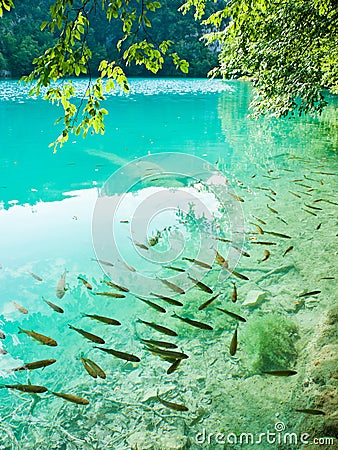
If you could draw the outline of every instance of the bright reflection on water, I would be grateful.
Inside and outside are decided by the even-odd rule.
[[[249,84],[236,82],[167,79],[163,80],[132,80],[130,96],[117,92],[107,99],[106,135],[75,138],[55,154],[47,147],[60,131],[53,124],[59,111],[44,102],[27,98],[27,89],[11,81],[0,82],[0,280],[2,288],[0,308],[0,328],[7,336],[0,344],[8,353],[0,356],[0,374],[3,384],[31,383],[48,387],[52,391],[70,393],[90,399],[90,406],[75,405],[48,394],[31,395],[8,389],[0,390],[0,444],[7,449],[83,448],[146,449],[202,448],[195,441],[195,435],[204,428],[209,432],[258,433],[273,429],[278,416],[287,426],[289,431],[311,431],[292,410],[316,405],[315,390],[303,395],[303,378],[312,368],[301,351],[311,340],[322,313],[330,308],[336,292],[337,263],[333,261],[336,236],[337,188],[337,103],[334,98],[321,118],[255,121],[248,118]],[[166,152],[174,152],[179,172],[183,153],[201,158],[216,178],[219,168],[229,182],[223,184],[221,198],[197,179],[155,177],[147,183],[134,185],[126,195],[118,189],[122,180],[117,179],[108,201],[121,202],[113,224],[113,232],[119,251],[119,258],[145,277],[142,282],[110,252],[104,236],[96,236],[96,256],[92,243],[92,218],[101,188],[109,177],[126,164],[137,158]],[[252,335],[245,334],[246,324],[239,324],[239,349],[234,357],[229,356],[229,346],[237,323],[217,313],[215,306],[223,307],[253,320],[275,312],[293,320],[297,328],[299,356],[294,365],[299,375],[287,379],[262,377],[253,368],[248,350]],[[101,282],[107,273],[135,293],[150,294],[156,285],[157,292],[172,297],[176,295],[155,278],[169,279],[185,289],[187,294],[175,297],[185,304],[182,309],[157,300],[167,311],[165,317],[128,293],[123,299],[96,296],[85,288],[78,276],[85,278],[93,286],[93,292],[114,291]],[[137,337],[171,340],[190,356],[173,375],[166,374],[169,364],[143,349]],[[221,294],[217,304],[198,313],[198,307],[211,296],[192,285],[185,274],[174,272],[163,265],[187,268],[191,276],[202,280],[203,269],[181,260],[185,256],[213,264],[213,269],[203,278],[203,282]],[[68,324],[95,333],[106,341],[105,346],[141,356],[141,363],[124,362],[93,348],[93,344],[68,328]],[[155,205],[161,213],[149,217],[145,231],[133,217],[147,201],[152,202],[163,192],[175,198],[175,207],[162,210],[160,201]],[[107,379],[93,379],[85,372],[80,360],[81,356],[90,357],[106,371]],[[42,345],[19,332],[18,327],[39,332],[57,340],[59,345],[54,348]],[[154,332],[137,322],[138,318],[176,329],[180,337],[174,339]],[[189,413],[182,413],[165,408],[156,401],[156,389],[169,394],[164,398],[189,406]],[[229,260],[229,266],[250,279],[228,278],[229,273],[213,262],[215,248]],[[14,368],[26,363],[55,357],[57,363],[42,370],[11,372]],[[213,332],[192,328],[172,317],[173,312],[213,325]],[[267,296],[266,301],[251,308],[240,307],[249,293],[261,289]],[[115,328],[81,316],[83,312],[116,318],[123,324]],[[66,268],[66,290],[64,298],[58,299],[55,294],[56,284]],[[60,305],[66,313],[58,315],[41,298]],[[272,234],[260,235],[258,226],[293,238],[282,238]],[[320,295],[299,300],[298,294],[320,290]],[[271,246],[253,245],[251,239],[277,242]],[[235,280],[239,299],[236,305],[230,301]],[[114,269],[96,263],[95,257],[115,264]],[[160,230],[161,236],[157,244],[150,248],[149,241]],[[239,208],[235,218],[228,214],[233,202]],[[217,236],[225,239],[231,237],[232,244],[214,240]],[[165,259],[171,250],[176,251],[174,261]],[[13,301],[27,309],[28,315],[19,311]],[[191,195],[198,199],[190,207],[187,201]],[[235,246],[250,254],[250,258],[244,257]],[[75,82],[83,91],[86,82]],[[137,246],[135,242],[148,246],[148,250]],[[204,206],[209,212],[204,218],[202,213]],[[43,278],[39,282],[29,272]],[[259,448],[271,448],[265,443]]]

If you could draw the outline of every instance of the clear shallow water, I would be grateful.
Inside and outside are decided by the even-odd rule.
[[[0,373],[4,384],[27,383],[46,385],[50,390],[71,393],[88,398],[91,406],[78,406],[44,393],[39,400],[5,389],[0,391],[3,441],[5,448],[47,448],[85,448],[187,448],[188,443],[197,448],[214,448],[195,441],[197,432],[258,433],[272,428],[280,417],[291,433],[299,423],[291,408],[311,406],[311,398],[293,398],[304,374],[307,361],[302,353],[316,329],[320,316],[335,302],[336,280],[320,280],[323,276],[336,277],[336,197],[337,175],[337,120],[333,100],[321,119],[269,120],[248,120],[249,84],[196,80],[133,80],[131,96],[113,95],[107,101],[107,131],[104,137],[77,138],[55,154],[47,146],[58,133],[52,124],[58,116],[56,109],[39,100],[26,99],[25,91],[12,82],[1,82],[0,120],[0,201],[0,252],[2,296],[0,308],[2,329],[6,336],[2,346],[9,353],[1,357]],[[192,286],[184,273],[174,278],[164,264],[188,268],[181,256],[193,257],[214,265],[202,281],[221,294],[218,304],[252,320],[274,312],[291,318],[298,327],[298,359],[293,363],[300,377],[267,379],[255,373],[247,350],[252,336],[245,334],[245,324],[239,327],[239,349],[233,359],[229,354],[229,347],[236,323],[218,314],[215,306],[197,313],[197,307],[211,296]],[[98,258],[114,262],[113,279],[136,293],[146,295],[154,291],[173,296],[155,277],[168,278],[189,292],[182,297],[183,310],[161,303],[168,311],[165,318],[129,294],[126,299],[113,299],[91,295],[76,277],[83,276],[93,285],[94,291],[110,290],[102,285],[103,270],[94,260],[91,227],[99,190],[113,173],[104,191],[118,206],[116,215],[109,214],[108,234],[93,233]],[[190,356],[176,373],[166,375],[168,364],[143,349],[136,336],[169,340],[135,321],[138,317],[165,325],[178,331],[177,345]],[[141,356],[141,364],[126,363],[94,349],[92,344],[67,327],[69,323],[103,337],[109,347]],[[93,379],[85,372],[79,359],[82,354],[100,364],[107,373],[107,380]],[[18,326],[52,336],[60,344],[55,348],[40,345],[18,331]],[[43,370],[15,373],[10,370],[20,364],[53,357],[58,362]],[[169,316],[174,312],[214,325],[214,332],[193,329]],[[228,278],[229,273],[213,263],[215,244],[230,266],[251,280]],[[160,405],[155,399],[157,387],[168,399],[188,405],[189,413],[178,413]],[[122,327],[112,327],[81,317],[82,312],[113,317],[121,321]],[[266,301],[252,308],[240,306],[249,293],[258,289],[267,293]],[[68,291],[61,301],[55,297],[56,283],[66,268]],[[162,231],[158,244],[147,251],[135,246],[131,240],[144,244],[158,230]],[[182,153],[205,161],[192,177]],[[215,236],[228,238],[251,255],[248,259],[228,244],[213,240]],[[291,240],[269,235],[255,235],[258,229],[252,222],[266,229],[291,236]],[[170,159],[175,176],[162,176],[166,163],[165,152],[172,152]],[[58,315],[42,301],[42,297],[62,306],[66,313]],[[320,290],[320,294],[297,303],[299,293]],[[230,301],[233,280],[237,283],[239,299],[235,305]],[[252,245],[250,238],[276,242],[276,246]],[[125,170],[125,164],[148,155],[144,163]],[[197,266],[189,268],[192,276],[199,279],[203,274]],[[11,300],[27,308],[29,314],[21,314]],[[109,242],[113,235],[118,253],[110,252]],[[187,215],[190,202],[195,204],[195,214]],[[137,269],[136,275],[124,266],[121,260]],[[27,271],[38,274],[44,281],[36,281]],[[269,250],[271,257],[262,262],[265,250]],[[227,180],[220,178],[216,168],[220,168]],[[178,204],[184,210],[181,216],[176,213]],[[292,245],[293,249],[283,257],[283,252]],[[205,209],[206,220],[199,219]]]

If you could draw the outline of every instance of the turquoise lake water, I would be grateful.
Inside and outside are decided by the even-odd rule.
[[[288,432],[308,432],[296,408],[326,408],[300,389],[307,372],[308,355],[304,351],[317,329],[320,319],[337,300],[337,99],[332,96],[321,118],[249,119],[250,83],[184,79],[132,80],[128,96],[118,92],[107,99],[106,135],[73,138],[55,154],[48,146],[60,131],[53,124],[60,111],[42,100],[27,98],[27,89],[11,81],[0,81],[0,280],[2,288],[0,307],[0,329],[6,336],[1,342],[0,375],[2,385],[32,384],[47,387],[49,392],[32,395],[8,388],[0,389],[0,449],[107,449],[264,448],[301,449],[299,444],[261,442],[243,447],[236,436],[274,431],[280,422]],[[171,364],[142,344],[139,338],[172,341],[188,356],[171,375],[166,373]],[[106,372],[106,379],[90,377],[79,358],[91,358]],[[46,346],[18,331],[19,327],[51,337],[59,344],[55,347]],[[12,371],[25,363],[54,358],[57,362],[43,369]],[[100,346],[138,356],[140,362],[122,360],[93,347]],[[89,401],[89,405],[78,405],[54,396],[51,391],[76,395]],[[139,319],[171,328],[179,335],[173,338],[140,323]],[[69,324],[103,338],[106,345],[95,344],[70,328]],[[113,326],[82,316],[85,312],[119,320],[121,326]],[[179,320],[174,314],[213,326],[213,330],[200,329]],[[184,413],[163,405],[157,397],[158,390],[161,398],[188,407]],[[226,444],[205,437],[205,433],[234,434]],[[295,370],[297,374],[289,377],[265,376],[262,371]],[[267,317],[278,323],[267,340],[262,330]],[[66,270],[66,284],[63,298],[56,297],[57,283]],[[166,309],[165,315],[136,298],[134,293]],[[216,309],[218,307],[245,317],[248,323],[240,322]],[[151,295],[155,292],[184,304],[177,307]],[[104,279],[128,288],[127,294],[103,283]],[[185,290],[183,295],[163,284],[162,278]],[[219,297],[203,310],[197,308],[217,293]],[[238,326],[238,342],[233,356],[229,352]],[[122,293],[123,299],[94,294],[101,292]],[[62,307],[64,314],[54,311],[43,299]],[[73,82],[83,91],[86,80]],[[87,289],[78,276],[88,281],[93,289]],[[235,282],[238,300],[231,301]],[[228,261],[221,267],[218,254]],[[201,260],[204,266],[182,258]],[[180,268],[185,272],[177,272],[165,266]],[[199,288],[191,278],[203,283]]]

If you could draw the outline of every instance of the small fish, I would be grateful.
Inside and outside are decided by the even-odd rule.
[[[265,231],[266,234],[268,234],[283,238],[287,239],[291,239],[291,237],[285,234],[280,233],[272,231]]]
[[[129,220],[120,220],[120,223],[128,224],[129,222]]]
[[[272,180],[276,180],[281,178],[279,177],[273,177],[265,175],[261,175],[265,178],[268,178]]]
[[[174,360],[178,359],[182,360],[183,359],[187,359],[190,357],[189,356],[181,352],[170,350],[166,350],[160,349],[154,346],[148,345],[147,348],[149,350],[154,354],[162,356],[168,359],[174,359]]]
[[[332,176],[336,175],[335,173],[325,172],[316,171],[312,171],[312,173],[326,175],[332,175]]]
[[[236,271],[228,269],[228,272],[240,279],[247,280],[248,280],[250,279],[246,276]]]
[[[267,194],[265,195],[272,201],[276,201],[276,199],[271,196]]]
[[[265,191],[269,191],[271,189],[264,187],[255,186],[254,188],[257,189]]]
[[[175,371],[176,371],[182,360],[180,359],[178,359],[174,361],[168,369],[167,372],[168,375],[174,372]]]
[[[264,255],[265,255],[261,261],[262,262],[266,261],[270,256],[270,254],[269,250],[264,250]]]
[[[182,412],[188,411],[188,409],[185,405],[181,404],[178,404],[173,402],[167,401],[161,398],[157,391],[157,398],[160,403],[170,409],[172,409],[178,411],[184,411]]]
[[[132,272],[136,272],[136,269],[130,265],[123,261],[120,261],[128,270]]]
[[[17,385],[1,385],[0,388],[6,388],[18,390],[22,392],[33,393],[43,393],[48,391],[48,389],[46,387],[37,385],[25,384],[19,384]]]
[[[90,376],[96,379],[97,378],[97,374],[93,367],[89,364],[87,363],[86,359],[81,357],[82,358],[80,358],[83,365],[83,366],[87,372]]]
[[[82,362],[84,362],[88,365],[92,367],[96,374],[98,376],[102,379],[106,379],[106,375],[102,368],[99,366],[93,361],[87,358],[81,358]]]
[[[278,214],[278,211],[271,207],[267,204],[268,205],[266,205],[269,210],[275,214]]]
[[[54,392],[52,392],[52,394],[65,400],[76,404],[84,405],[88,405],[89,403],[89,401],[87,399],[83,398],[70,394]]]
[[[310,189],[313,187],[302,183],[297,183],[298,185],[303,187],[306,188]]]
[[[317,214],[304,208],[301,208],[301,209],[309,214],[314,215],[312,216],[317,216]]]
[[[288,223],[282,218],[278,216],[277,215],[277,219],[281,221],[285,224],[288,225]]]
[[[64,313],[64,310],[55,304],[47,300],[42,297],[43,301],[55,311],[59,313]]]
[[[238,335],[237,328],[236,328],[230,344],[229,351],[231,356],[234,356],[236,354],[238,343]]]
[[[334,277],[329,276],[325,277],[322,277],[317,280],[317,281],[324,280],[333,280],[336,278]]]
[[[93,347],[96,348],[107,353],[112,355],[120,359],[133,362],[140,362],[140,358],[134,355],[119,351],[113,349],[109,349],[95,346]]]
[[[319,290],[314,290],[316,291],[312,291],[298,295],[299,298],[304,297],[315,295],[317,295],[322,292]]]
[[[228,269],[228,261],[226,260],[225,259],[217,250],[215,250],[216,253],[215,257],[216,255],[216,262],[224,268]]]
[[[124,298],[127,297],[123,294],[120,294],[111,292],[96,292],[95,295],[105,296],[115,298]]]
[[[93,258],[90,260],[98,262],[103,265],[109,266],[110,267],[114,267],[114,264],[108,261],[106,261],[99,259],[95,259]]]
[[[218,298],[220,294],[219,293],[217,294],[216,295],[212,297],[201,305],[199,306],[198,310],[203,310],[208,306],[216,299]]]
[[[306,176],[305,174],[304,177],[304,178],[311,181],[319,182],[319,181]]]
[[[297,371],[291,370],[275,370],[271,371],[263,371],[262,373],[274,376],[283,376],[287,377],[292,376],[297,374]]]
[[[204,291],[205,292],[212,294],[213,292],[213,290],[203,283],[192,277],[188,274],[188,278],[195,283],[195,284],[199,289]]]
[[[296,180],[292,180],[292,182],[298,183],[304,180],[300,179],[294,179]]]
[[[236,246],[232,245],[230,246],[233,248],[244,256],[246,257],[250,257],[250,254],[245,251],[242,249]]]
[[[137,319],[137,322],[142,323],[152,328],[161,333],[171,336],[178,336],[178,334],[174,331],[166,327],[156,324],[152,322],[147,322],[141,319]]]
[[[93,288],[91,284],[86,280],[83,278],[79,276],[78,277],[78,278],[88,290],[92,290]]]
[[[253,216],[257,221],[264,225],[266,225],[266,222],[265,221],[254,216]]]
[[[44,281],[43,280],[41,277],[29,271],[26,272],[29,274],[35,279],[40,282]]]
[[[320,229],[322,224],[320,223],[316,228],[316,230],[319,230]]]
[[[278,245],[274,242],[262,241],[256,241],[252,240],[251,243],[252,244],[268,245]]]
[[[166,310],[162,307],[161,306],[156,304],[157,303],[152,302],[149,300],[143,298],[136,295],[133,295],[137,298],[159,312],[164,313],[166,313]]]
[[[61,276],[57,284],[56,291],[56,297],[60,299],[64,297],[66,290],[66,286],[65,288],[67,270],[65,270],[63,274]]]
[[[271,189],[269,189],[272,195],[276,196],[277,194],[274,190],[270,188]]]
[[[14,301],[11,301],[11,302],[15,308],[23,314],[27,314],[29,313],[28,310]]]
[[[253,223],[253,225],[257,227],[258,233],[259,234],[264,234],[264,232],[262,228],[261,226],[260,228],[260,225]]]
[[[247,321],[244,317],[240,316],[235,313],[231,312],[227,310],[216,307],[218,308],[215,308],[222,312],[228,315],[233,318],[242,322],[246,322]]]
[[[302,197],[298,194],[294,192],[290,191],[289,191],[291,194],[298,198],[300,198]]]
[[[169,297],[154,293],[151,292],[150,295],[152,295],[170,304],[177,306],[183,306],[183,303],[180,302],[176,300]]]
[[[105,341],[100,337],[84,330],[77,328],[69,324],[68,323],[69,328],[77,332],[83,336],[85,338],[93,342],[101,344],[105,344]]]
[[[295,247],[291,246],[287,248],[283,254],[283,257],[292,250],[293,250],[293,248]]]
[[[171,316],[177,318],[182,321],[190,325],[200,329],[207,330],[213,330],[213,326],[212,328],[210,325],[188,318],[179,316],[175,313]]]
[[[129,292],[129,289],[120,285],[114,283],[110,281],[104,280],[102,281],[107,285],[120,291],[127,292]]]
[[[182,257],[182,260],[185,260],[193,263],[200,266],[201,267],[209,269],[212,269],[212,266],[209,264],[195,259],[184,257]]]
[[[131,241],[138,247],[144,250],[149,250],[149,249],[146,245],[141,243],[134,240]]]
[[[324,411],[315,409],[295,409],[296,412],[298,412],[313,415],[326,415],[326,413]]]
[[[231,193],[228,194],[230,195],[236,200],[240,202],[244,202],[244,199],[235,194]]]
[[[219,237],[213,237],[213,239],[223,242],[230,243],[232,242],[232,240]]]
[[[326,202],[334,205],[338,205],[338,203],[330,201],[331,200],[323,199],[316,199],[318,200],[313,200],[314,203],[324,201],[322,202]]]
[[[98,315],[94,314],[84,314],[83,312],[82,316],[84,317],[88,317],[93,320],[97,320],[98,321],[109,325],[120,326],[121,324],[120,322],[114,319]]]
[[[233,303],[236,303],[237,301],[237,288],[235,283],[233,283],[233,290],[231,299]]]
[[[43,345],[52,346],[56,346],[58,345],[56,341],[53,339],[49,337],[42,334],[36,332],[23,329],[19,327],[19,331],[18,334],[24,333],[43,344]]]
[[[164,268],[165,268],[179,272],[183,272],[181,273],[185,272],[185,269],[180,268],[171,266],[164,266]]]
[[[171,349],[178,348],[178,347],[176,344],[168,342],[163,341],[153,340],[152,339],[148,340],[140,338],[140,339],[143,343],[148,344],[152,346],[162,347],[167,349]]]
[[[170,289],[180,294],[185,294],[185,291],[183,289],[176,285],[166,280],[158,278],[160,282],[161,282],[165,285]]]
[[[56,359],[45,359],[47,360],[34,361],[36,362],[28,363],[24,363],[24,365],[17,368],[14,368],[13,371],[32,370],[42,368],[44,368],[55,363],[56,361]]]
[[[6,337],[5,332],[4,334],[1,330],[0,333],[0,339],[5,339]]]
[[[304,203],[305,206],[311,209],[318,210],[324,210],[322,208],[318,207],[317,207],[310,205]]]

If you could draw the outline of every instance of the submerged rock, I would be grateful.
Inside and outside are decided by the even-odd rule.
[[[250,291],[249,291],[246,297],[246,298],[242,304],[242,306],[247,307],[254,307],[258,306],[266,299],[267,293],[267,292],[260,290],[252,290]]]
[[[129,436],[127,440],[128,443],[132,449],[149,450],[182,450],[187,448],[188,438],[180,433],[181,432],[174,430],[160,435],[146,431],[137,431]]]
[[[338,304],[330,310],[326,312],[319,322],[315,331],[312,335],[312,339],[305,350],[305,354],[307,363],[304,369],[306,376],[306,383],[301,378],[294,394],[296,401],[297,408],[303,407],[323,410],[326,414],[320,417],[308,415],[303,415],[298,423],[298,429],[299,433],[306,431],[311,437],[319,438],[324,437],[338,439],[338,394],[337,390],[338,344],[337,345]],[[303,445],[302,449],[308,449],[315,448],[310,445]]]

